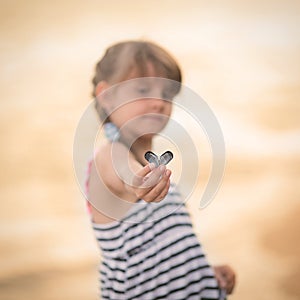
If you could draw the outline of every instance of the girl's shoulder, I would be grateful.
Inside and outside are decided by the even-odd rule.
[[[119,142],[113,142],[115,143],[108,142],[100,146],[95,154],[95,158],[94,156],[95,162],[97,167],[101,167],[101,170],[103,170],[107,171],[107,169],[113,168],[116,164],[121,162],[121,160],[129,154],[128,148],[123,144]]]
[[[107,163],[109,158],[110,158],[110,154],[112,146],[111,143],[108,142],[100,146],[96,151],[94,156],[94,160],[96,164],[102,164],[100,165]]]

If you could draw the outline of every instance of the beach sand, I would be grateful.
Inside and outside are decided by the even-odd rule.
[[[229,263],[237,272],[237,284],[235,292],[229,299],[291,300],[300,298],[300,243],[299,234],[300,192],[299,188],[300,166],[299,78],[300,74],[299,4],[293,2],[257,1],[241,4],[235,2],[208,4],[197,1],[162,1],[159,11],[151,2],[86,1],[82,2],[66,1],[48,3],[30,0],[26,1],[2,1],[0,30],[2,38],[1,63],[0,159],[1,165],[0,255],[1,259],[0,284],[0,300],[30,299],[61,300],[70,299],[95,299],[97,294],[99,255],[86,211],[84,198],[79,189],[73,167],[73,140],[78,121],[91,99],[91,81],[94,64],[108,45],[121,39],[144,37],[156,41],[171,50],[182,64],[186,84],[205,99],[217,116],[223,131],[226,147],[226,165],[225,174],[217,196],[207,208],[199,210],[199,198],[188,200],[196,231],[212,264]],[[202,165],[198,184],[203,190],[209,173],[209,145],[199,142]],[[200,130],[191,128],[191,135]],[[186,183],[195,178],[185,178]]]

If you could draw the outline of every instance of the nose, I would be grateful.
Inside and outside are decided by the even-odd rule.
[[[154,89],[153,88],[151,96],[151,100],[149,99],[151,102],[152,109],[153,109],[156,111],[161,111],[164,109],[165,103],[163,90],[160,86],[156,86],[158,87]]]
[[[164,109],[165,104],[165,100],[158,98],[152,98],[151,100],[149,99],[151,102],[151,107],[153,111],[158,112],[162,112]]]

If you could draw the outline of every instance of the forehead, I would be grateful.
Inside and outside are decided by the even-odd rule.
[[[141,64],[135,62],[128,67],[127,72],[124,72],[124,76],[117,82],[116,90],[127,88],[137,87],[143,85],[147,85],[156,86],[167,90],[170,92],[170,96],[173,97],[179,92],[181,87],[181,83],[168,78],[166,68],[161,64],[153,62],[149,60]]]
[[[114,86],[110,91],[112,96],[113,101],[121,105],[138,99],[153,98],[165,99],[171,102],[178,92],[180,88],[179,83],[175,81],[164,78],[158,77],[139,77],[126,80]]]
[[[147,97],[150,97],[152,92],[155,93],[155,90],[159,89],[160,90],[168,93],[169,97],[173,97],[177,94],[179,89],[180,89],[179,85],[180,85],[178,82],[161,77],[153,77],[148,76],[150,77],[134,77],[130,79],[126,80],[122,82],[116,86],[116,90],[120,90],[121,88],[124,92],[127,91],[131,91],[136,93],[140,88],[147,89],[143,91],[147,93]]]
[[[125,80],[143,77],[154,77],[167,78],[166,73],[163,66],[158,64],[154,64],[153,62],[149,61],[145,63],[140,65],[136,63],[131,66]]]

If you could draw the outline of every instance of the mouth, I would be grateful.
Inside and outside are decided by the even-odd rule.
[[[159,122],[166,122],[168,118],[166,116],[158,114],[145,114],[147,115],[143,115],[143,119],[148,120]]]

